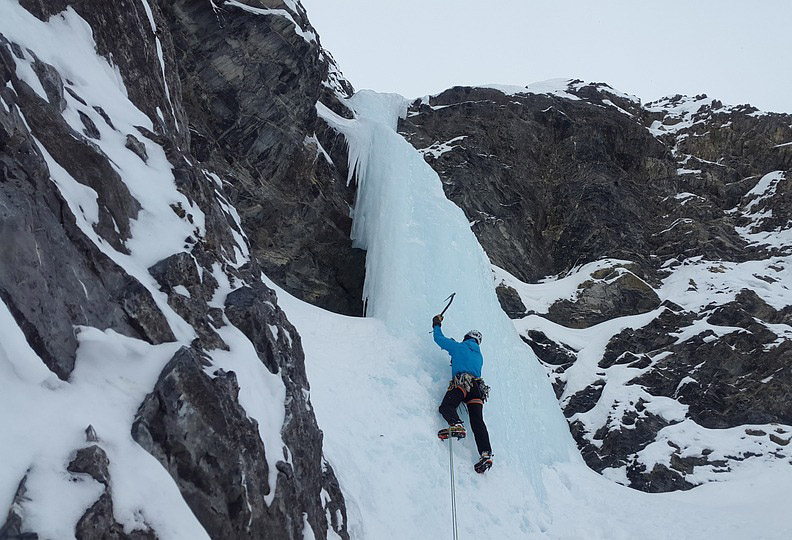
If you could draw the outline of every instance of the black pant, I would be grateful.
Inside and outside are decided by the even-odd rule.
[[[470,391],[466,393],[463,389],[457,386],[446,393],[439,408],[439,412],[450,425],[461,422],[457,412],[457,408],[463,401],[466,403],[470,419],[471,428],[472,428],[479,453],[485,452],[491,452],[490,442],[487,429],[483,419],[483,403],[481,399],[481,394],[477,385],[473,384]]]

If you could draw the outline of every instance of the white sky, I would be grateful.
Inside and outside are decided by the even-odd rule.
[[[792,113],[792,0],[340,0],[301,0],[322,41],[356,89],[366,88],[413,97],[436,93],[457,84],[474,85],[492,83],[522,85],[553,78],[576,78],[607,83],[615,88],[648,101],[670,94],[707,94],[728,104],[750,103],[764,110]]]

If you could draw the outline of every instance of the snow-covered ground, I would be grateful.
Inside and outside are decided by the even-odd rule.
[[[305,352],[313,406],[324,435],[325,454],[337,473],[347,501],[349,528],[353,538],[451,538],[451,512],[448,448],[434,434],[444,424],[436,410],[446,385],[448,365],[443,356],[429,352],[435,347],[428,331],[405,335],[390,329],[383,321],[373,318],[361,319],[334,314],[302,302],[278,290],[279,303],[300,332]],[[744,471],[724,483],[706,485],[687,492],[651,495],[617,485],[588,469],[581,461],[559,456],[557,461],[539,467],[544,493],[540,498],[531,493],[534,479],[524,473],[524,463],[534,460],[530,450],[511,447],[507,432],[510,409],[520,404],[488,404],[484,410],[496,456],[494,468],[482,476],[472,470],[476,449],[471,438],[455,446],[456,486],[460,538],[651,539],[700,539],[789,538],[792,524],[782,516],[792,489],[792,468],[787,464],[767,464]],[[523,430],[539,444],[547,443],[536,422],[524,421],[510,427]],[[495,394],[501,390],[502,382],[486,365],[484,373]],[[543,374],[538,384],[550,385]],[[452,305],[448,320],[456,316]]]

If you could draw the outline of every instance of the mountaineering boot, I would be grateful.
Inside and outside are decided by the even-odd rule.
[[[478,473],[483,473],[489,469],[490,469],[493,463],[493,454],[490,452],[482,452],[480,459],[474,466],[474,470]]]
[[[466,431],[464,426],[461,422],[457,424],[451,425],[447,428],[442,429],[438,431],[438,436],[441,440],[445,440],[449,438],[449,436],[459,439],[466,437]]]

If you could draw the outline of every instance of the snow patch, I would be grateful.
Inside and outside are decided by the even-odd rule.
[[[313,146],[315,149],[314,163],[321,155],[329,165],[334,166],[334,164],[331,158],[322,145],[315,133],[310,136],[306,136],[304,140],[304,145],[308,147]]]
[[[460,148],[460,144],[455,144],[463,141],[467,136],[462,136],[456,137],[445,142],[435,142],[431,145],[423,149],[417,149],[423,156],[429,156],[435,160],[444,154],[450,152],[456,148]]]
[[[295,20],[289,11],[282,9],[268,9],[258,8],[244,4],[235,0],[225,0],[222,5],[236,7],[253,14],[267,16],[273,15],[282,17],[288,20],[294,26],[295,32],[307,42],[315,44],[317,40],[316,35],[313,31],[303,29]],[[293,1],[284,0],[288,2],[287,6],[292,9],[295,14],[298,13],[296,6]]]
[[[173,291],[178,294],[185,297],[190,298],[191,298],[191,295],[189,291],[185,286],[181,285],[178,285],[173,287]]]

